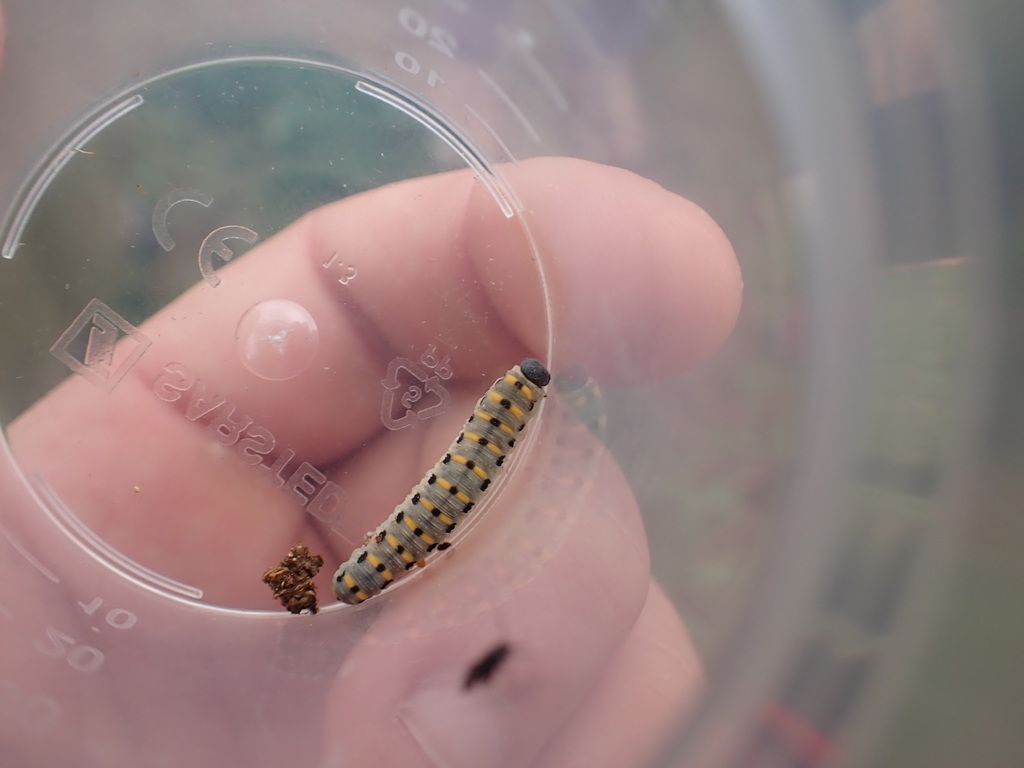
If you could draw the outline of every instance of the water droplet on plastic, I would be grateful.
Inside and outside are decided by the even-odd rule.
[[[309,367],[317,352],[319,341],[317,325],[307,310],[295,302],[284,299],[270,299],[258,303],[245,312],[238,324],[236,332],[236,346],[240,359],[248,370],[260,378],[276,381],[287,380],[299,375]]]

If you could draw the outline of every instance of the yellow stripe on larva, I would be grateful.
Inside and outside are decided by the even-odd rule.
[[[436,506],[428,499],[421,496],[419,502],[427,511],[432,512],[436,509]]]
[[[506,409],[517,419],[522,420],[525,412],[513,403],[510,402]],[[491,392],[487,395],[491,401],[500,405],[505,398],[500,392]]]
[[[394,577],[390,570],[385,567],[382,569],[379,568],[384,564],[381,560],[371,552],[367,552],[367,560],[376,571],[377,569],[384,581],[392,581]]]
[[[438,477],[436,482],[440,487],[446,491],[450,491],[454,485],[442,477]],[[468,503],[471,501],[470,497],[461,491],[457,491],[454,495],[456,499],[464,503]]]
[[[499,420],[499,423],[495,426],[506,434],[514,436],[516,432],[510,427]],[[492,416],[482,411],[476,411],[475,416],[483,421],[487,423],[491,423]]]
[[[406,514],[404,521],[409,530],[419,537],[420,540],[429,545],[435,543],[434,538],[420,528],[412,516]],[[421,530],[419,534],[416,533],[417,530]]]
[[[488,479],[487,473],[482,468],[475,464],[472,470],[480,479],[484,480]],[[470,461],[468,458],[460,455],[453,455],[452,460],[460,464],[465,465]]]
[[[342,580],[346,587],[350,590],[357,587],[357,583],[353,577],[349,573],[345,572]],[[356,599],[361,602],[369,597],[362,589],[360,589],[354,593],[352,593]]]
[[[387,542],[395,551],[399,553],[403,560],[408,563],[414,562],[414,558],[408,551],[403,548],[400,552],[399,549],[402,545],[397,538],[390,534],[387,534],[385,538]]]
[[[481,437],[478,433],[464,432],[464,438],[474,443],[479,443]],[[496,455],[501,455],[501,448],[492,442],[488,442],[486,446],[490,451]]]

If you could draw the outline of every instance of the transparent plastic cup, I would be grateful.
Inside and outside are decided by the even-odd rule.
[[[811,765],[872,743],[898,699],[890,682],[920,632],[964,483],[987,361],[978,340],[989,330],[981,289],[991,186],[986,170],[984,126],[965,21],[944,8],[912,3],[781,5],[755,2],[478,2],[459,0],[203,3],[80,1],[58,9],[27,0],[6,0],[6,54],[0,79],[0,320],[4,334],[0,421],[3,427],[0,624],[0,757],[6,766],[349,765],[344,744],[326,747],[333,701],[357,664],[415,641],[437,649],[437,675],[459,698],[461,673],[489,678],[508,652],[512,688],[558,692],[560,680],[529,675],[545,647],[523,647],[500,612],[525,600],[560,618],[596,607],[557,604],[551,569],[581,537],[612,461],[620,466],[644,518],[652,573],[686,623],[708,680],[673,728],[640,751],[660,765]],[[632,170],[703,206],[729,236],[744,273],[744,308],[732,338],[710,361],[685,374],[675,369],[675,348],[631,354],[616,336],[628,320],[562,302],[563,257],[522,195],[530,157],[579,157]],[[556,376],[542,409],[475,521],[425,567],[358,607],[333,602],[333,571],[435,463],[490,382],[528,354],[544,360]],[[292,616],[277,605],[260,576],[302,538],[321,544],[320,613]],[[484,222],[460,242],[446,217],[460,205]],[[628,270],[637,254],[597,255],[587,270]],[[647,567],[631,540],[606,568]],[[423,260],[425,244],[449,240],[453,257]],[[458,186],[415,181],[445,172],[473,180]],[[580,383],[597,397],[581,411],[572,398]],[[417,230],[424,210],[438,212],[436,226]],[[543,766],[545,744],[522,753]]]

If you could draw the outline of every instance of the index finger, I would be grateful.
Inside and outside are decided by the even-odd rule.
[[[409,180],[321,208],[219,272],[217,287],[202,283],[151,321],[155,343],[139,370],[151,381],[166,361],[188,361],[244,412],[259,411],[275,433],[321,462],[346,454],[380,429],[380,381],[394,360],[419,361],[426,351],[448,363],[439,373],[453,375],[450,388],[464,382],[471,393],[527,354],[541,357],[556,371],[567,362],[581,363],[600,381],[642,381],[683,371],[715,350],[732,328],[739,307],[740,277],[728,241],[704,211],[650,182],[621,170],[573,160],[541,159],[505,170],[524,207],[522,218],[507,218],[470,171]],[[239,319],[276,299],[290,302],[309,314],[320,338],[304,369],[282,382],[253,381],[252,360],[239,350]],[[290,354],[287,337],[280,348],[265,343],[253,357]]]

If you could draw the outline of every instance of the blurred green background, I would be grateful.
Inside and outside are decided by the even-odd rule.
[[[982,0],[969,4],[970,16],[979,26],[978,35],[992,110],[998,205],[994,219],[1000,234],[992,301],[996,309],[995,370],[984,422],[981,455],[976,457],[980,470],[962,534],[962,551],[953,568],[951,586],[937,613],[935,626],[927,638],[910,695],[888,728],[884,747],[870,762],[880,766],[982,766],[998,768],[1024,765],[1024,549],[1024,294],[1024,18],[1024,5],[1014,0]]]

